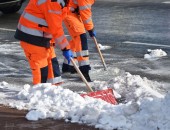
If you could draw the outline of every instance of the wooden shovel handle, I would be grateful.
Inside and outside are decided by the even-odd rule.
[[[103,56],[98,45],[97,40],[94,36],[93,39],[95,44],[100,57],[104,67],[104,70],[107,70],[106,64],[104,60]]]
[[[74,67],[80,76],[83,81],[86,85],[90,92],[93,92],[93,90],[87,81],[84,76],[81,72],[80,70],[73,59],[72,57],[71,60],[71,61]]]

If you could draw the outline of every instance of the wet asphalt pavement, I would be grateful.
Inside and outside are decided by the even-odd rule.
[[[100,14],[98,15],[94,15],[94,19],[98,35],[97,36],[98,42],[104,45],[112,46],[112,48],[107,50],[103,51],[107,65],[111,67],[117,67],[129,72],[133,74],[137,74],[143,77],[145,76],[149,79],[158,81],[163,82],[170,82],[170,57],[169,59],[170,50],[170,4],[161,3],[164,1],[152,0],[145,2],[141,0],[134,0],[130,2],[121,0],[117,0],[118,2],[112,2],[116,0],[113,0],[109,2],[102,1],[95,3],[94,14]],[[144,54],[147,54],[147,49],[161,49],[167,52],[168,56],[154,61],[149,61],[144,58]]]

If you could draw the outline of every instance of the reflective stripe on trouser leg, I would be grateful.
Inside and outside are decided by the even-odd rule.
[[[50,83],[54,84],[62,82],[62,80],[59,67],[58,61],[56,57],[55,51],[53,46],[51,46],[49,50],[48,66],[48,71],[49,69],[48,73],[48,77],[47,82]]]
[[[77,39],[79,39],[80,41],[79,47],[78,45],[77,47],[77,53],[76,51],[77,58],[79,65],[80,68],[83,68],[80,70],[83,70],[83,72],[87,71],[91,69],[90,67],[89,56],[88,46],[87,41],[87,37],[85,33],[81,34]]]
[[[56,57],[55,57],[51,59],[51,64],[52,62],[51,66],[48,67],[51,67],[52,72],[50,72],[52,73],[48,75],[51,75],[51,79],[50,76],[47,81],[49,83],[50,83],[54,84],[62,82],[61,74],[60,71],[58,61]]]

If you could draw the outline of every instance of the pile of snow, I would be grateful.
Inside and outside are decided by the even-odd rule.
[[[113,105],[106,102],[100,99],[96,99],[91,97],[87,97],[83,98],[79,94],[68,89],[63,89],[62,86],[57,87],[50,84],[40,84],[35,86],[25,85],[16,95],[12,95],[15,101],[5,101],[8,106],[19,109],[26,109],[30,111],[26,114],[26,119],[35,121],[41,119],[51,118],[56,119],[63,119],[70,122],[91,125],[101,129],[110,130],[116,129],[121,130],[170,130],[170,93],[164,93],[159,91],[162,87],[161,83],[151,81],[146,78],[143,78],[138,75],[131,75],[130,73],[119,71],[118,74],[107,82],[94,81],[95,90],[102,89],[110,88],[114,89],[117,94],[125,97],[126,101],[125,103],[120,103],[117,105]],[[11,89],[10,84],[1,81],[0,86],[1,89],[9,90]],[[0,101],[4,100],[4,94],[0,93],[1,97]]]
[[[146,59],[153,59],[162,57],[167,56],[167,53],[161,49],[157,49],[153,50],[149,49],[147,50],[148,54],[145,54],[144,57]]]

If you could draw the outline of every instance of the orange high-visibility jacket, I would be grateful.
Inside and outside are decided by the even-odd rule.
[[[92,19],[92,15],[91,6],[94,4],[95,0],[71,0],[69,6],[70,10],[73,12],[77,10],[78,10],[78,14],[79,13],[82,20],[84,24],[84,26],[86,30],[90,30],[94,28],[94,25]]]
[[[62,20],[63,8],[65,5],[65,4],[64,0],[59,0],[61,1],[55,0],[30,0],[29,4],[28,4],[20,18],[18,26],[15,34],[15,38],[22,41],[35,45],[48,48],[50,46],[50,42],[49,41],[53,38],[55,41],[60,47],[62,49],[66,48],[69,49],[69,44],[64,34],[63,28],[62,25]]]

